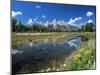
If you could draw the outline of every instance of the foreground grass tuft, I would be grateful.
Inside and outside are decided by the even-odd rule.
[[[95,69],[95,67],[93,67],[95,62],[95,40],[89,40],[89,41],[84,43],[79,49],[75,55],[73,56],[71,61],[67,67],[67,70],[78,70],[91,69]]]

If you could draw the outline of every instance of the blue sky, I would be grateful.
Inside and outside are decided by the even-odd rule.
[[[56,20],[60,20],[58,21],[62,20],[70,24],[76,25],[80,25],[88,22],[93,22],[95,25],[96,13],[96,7],[94,6],[77,5],[63,4],[48,3],[34,2],[33,2],[17,1],[12,1],[12,17],[18,19],[16,20],[20,21],[25,24],[33,22],[40,22],[44,23],[48,21],[49,22],[51,22],[56,19]]]

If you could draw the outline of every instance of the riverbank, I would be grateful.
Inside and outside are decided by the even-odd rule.
[[[12,36],[12,43],[13,47],[16,47],[17,42],[20,41],[30,41],[35,42],[33,41],[38,41],[42,40],[47,39],[51,40],[55,38],[56,39],[57,39],[68,36],[78,36],[83,33],[71,32],[52,32],[50,33],[13,33]]]
[[[48,38],[47,39],[57,38],[61,38],[67,36],[81,36],[79,35],[84,36],[88,36],[86,35],[90,33],[91,35],[91,32],[84,33],[82,32],[53,32],[49,33],[12,33],[12,43],[16,43],[18,41],[38,41],[44,39]]]
[[[81,33],[82,36],[88,39],[87,41],[83,41],[85,42],[83,43],[77,48],[76,49],[70,56],[66,58],[63,64],[62,64],[57,68],[54,67],[54,69],[48,68],[45,70],[39,71],[42,72],[50,72],[54,71],[52,72],[57,71],[68,71],[83,70],[94,70],[96,67],[96,39],[95,41],[96,37],[95,39],[95,33],[85,33],[83,34]]]
[[[95,39],[95,33],[90,33],[92,34],[87,33],[89,34],[86,33],[84,36],[89,39],[87,40],[89,41],[87,41],[80,45],[80,47],[78,47],[76,51],[68,58],[70,59],[66,59],[64,63],[67,65],[63,70],[89,70],[97,68],[96,67],[95,62],[96,64],[96,39],[95,41],[96,37]],[[67,62],[68,61],[70,62]]]

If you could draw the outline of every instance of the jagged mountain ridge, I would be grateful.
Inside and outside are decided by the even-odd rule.
[[[68,24],[65,25],[61,24],[63,25],[59,24],[54,24],[56,25],[52,24],[49,24],[48,27],[50,29],[52,29],[64,31],[78,31],[79,28],[76,26],[75,26]]]

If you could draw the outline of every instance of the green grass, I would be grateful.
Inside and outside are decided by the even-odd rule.
[[[28,41],[26,40],[31,41],[29,40],[34,41],[36,41],[48,38],[50,39],[55,38],[61,38],[63,36],[75,36],[82,35],[87,36],[87,34],[90,36],[89,34],[92,34],[90,33],[85,33],[83,34],[82,32],[76,33],[78,32],[54,32],[49,34],[47,33],[40,33],[40,35],[14,35],[17,33],[13,33],[12,36],[12,43],[16,43],[18,41]],[[34,32],[33,34],[35,34]]]
[[[88,41],[84,42],[81,46],[80,44],[80,47],[76,49],[79,49],[77,51],[73,53],[72,57],[70,57],[70,62],[65,64],[67,64],[67,67],[64,68],[64,70],[83,70],[87,69],[87,70],[91,69],[95,69],[95,67],[93,67],[95,64],[95,59],[96,55],[95,54],[96,50],[94,49],[96,49],[95,44],[95,33],[85,33],[84,36],[88,38]]]

